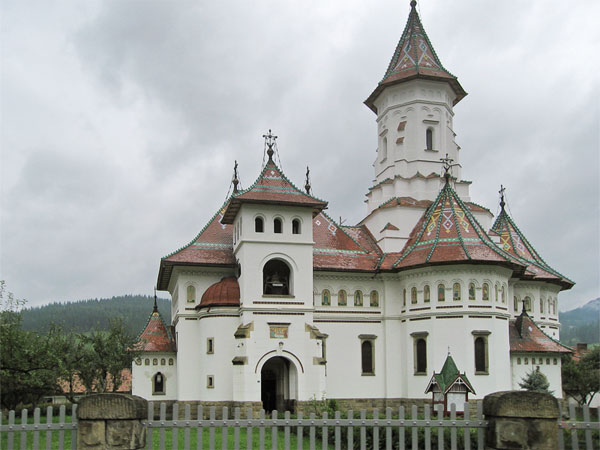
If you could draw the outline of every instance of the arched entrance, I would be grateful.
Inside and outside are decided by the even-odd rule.
[[[280,411],[290,411],[294,413],[297,388],[297,374],[295,366],[287,358],[276,356],[269,359],[263,366],[261,370],[261,398],[263,409],[268,412],[275,410]]]

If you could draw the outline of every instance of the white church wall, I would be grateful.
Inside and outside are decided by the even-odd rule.
[[[554,339],[558,340],[560,336],[558,310],[558,294],[560,290],[559,286],[544,282],[534,281],[518,281],[512,283],[513,288],[513,292],[511,309],[515,318],[522,312],[524,302],[528,297],[530,308],[526,309],[528,314],[546,334]],[[515,297],[516,299],[517,309],[514,308],[515,304]],[[541,301],[543,304],[543,313],[542,310]]]
[[[512,375],[511,377],[512,385],[511,389],[518,390],[522,389],[519,384],[523,382],[523,379],[533,370],[539,369],[547,378],[549,382],[549,390],[553,391],[553,395],[558,398],[562,398],[561,358],[559,354],[551,353],[515,353],[511,354],[511,365]]]
[[[234,270],[227,271],[220,269],[206,267],[202,269],[187,269],[175,268],[172,275],[172,279],[176,280],[173,286],[173,290],[171,293],[172,298],[177,298],[176,307],[172,307],[172,317],[174,318],[178,315],[194,314],[194,308],[199,305],[203,294],[210,286],[220,281],[222,278],[234,275]],[[188,296],[188,287],[192,286],[194,290],[193,301],[189,301]]]
[[[132,367],[132,394],[154,401],[169,400],[175,400],[178,398],[177,373],[177,359],[175,353],[150,352],[143,352],[140,356],[138,360],[133,362]],[[159,371],[164,378],[164,394],[154,394],[153,378]]]
[[[197,320],[188,320],[184,317],[180,317],[176,323],[178,368],[177,372],[178,388],[178,400],[197,400],[201,398],[201,391],[202,383],[198,376],[202,372],[200,353],[198,346],[198,342],[200,342],[199,324]]]

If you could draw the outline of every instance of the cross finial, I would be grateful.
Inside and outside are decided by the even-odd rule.
[[[504,210],[505,205],[504,196],[505,189],[502,184],[501,187],[499,191],[500,197],[500,205],[502,210]]]
[[[238,164],[236,159],[235,161],[234,168],[233,185],[233,193],[237,193],[238,191],[238,186],[239,182],[238,175]]]
[[[415,8],[417,3],[416,0],[411,0],[410,4],[411,8]]]
[[[448,356],[450,356],[450,346],[448,346]]]
[[[444,172],[444,177],[446,181],[446,183],[448,183],[450,178],[450,168],[455,165],[453,163],[452,165],[453,159],[449,158],[447,152],[444,158],[440,158],[441,163],[442,161]]]
[[[273,162],[272,155],[273,157],[274,150],[273,152],[273,147],[275,143],[278,136],[273,135],[271,130],[270,128],[268,134],[264,135],[263,136],[263,137],[268,148],[267,153],[269,157],[269,162]]]
[[[158,312],[157,303],[156,288],[154,288],[154,300],[153,313],[154,313]]]
[[[305,189],[307,194],[310,194],[311,187],[310,182],[310,171],[308,165],[307,167],[306,174],[306,178]]]

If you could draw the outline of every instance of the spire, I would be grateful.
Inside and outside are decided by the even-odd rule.
[[[365,102],[370,109],[377,113],[374,102],[385,87],[417,78],[448,82],[456,94],[454,105],[467,95],[456,77],[443,67],[423,27],[416,9],[416,1],[412,0],[410,4],[411,8],[407,23],[383,78],[377,87]]]
[[[157,313],[158,311],[157,303],[156,288],[154,288],[154,298],[153,313]]]
[[[233,192],[234,194],[238,192],[238,186],[239,182],[238,175],[238,164],[236,159],[234,166],[234,174],[232,184],[233,182]]]

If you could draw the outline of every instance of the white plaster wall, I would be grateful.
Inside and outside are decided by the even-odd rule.
[[[546,353],[511,353],[512,385],[511,389],[518,390],[522,389],[519,385],[522,381],[524,377],[537,368],[546,376],[550,384],[549,390],[553,391],[553,395],[558,398],[562,398],[561,359],[560,354]],[[524,362],[527,358],[527,363]]]
[[[177,359],[175,353],[145,352],[140,355],[141,366],[134,361],[132,365],[132,394],[142,397],[148,400],[160,401],[163,400],[176,400],[178,395],[177,382]],[[164,395],[153,395],[153,389],[152,378],[157,372],[161,372],[165,378],[166,383]],[[152,364],[155,358],[159,364],[156,365]],[[169,365],[169,359],[173,359],[173,365]],[[161,359],[165,359],[165,364],[161,364]],[[146,360],[150,360],[147,366]]]
[[[558,340],[560,336],[560,326],[558,318],[558,294],[560,290],[559,286],[550,283],[535,281],[515,281],[512,282],[511,310],[515,318],[521,314],[525,297],[530,297],[532,307],[528,314],[546,334],[554,339]],[[518,309],[514,310],[514,297],[517,298]],[[541,312],[540,299],[544,302],[544,313]],[[549,302],[556,302],[556,308],[551,308]]]

